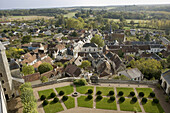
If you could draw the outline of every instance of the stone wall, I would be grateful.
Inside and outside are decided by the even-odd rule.
[[[153,85],[158,83],[158,81],[136,81],[126,80],[122,80],[108,79],[99,79],[98,81],[99,85],[101,83],[109,83],[107,84],[115,83],[126,84],[130,84],[145,85]],[[32,86],[33,88],[40,87],[48,85],[57,84],[55,83],[69,82],[73,82],[75,78],[76,79],[80,79],[79,78],[69,77],[67,78],[59,79],[52,81],[51,81],[44,83],[33,85]]]

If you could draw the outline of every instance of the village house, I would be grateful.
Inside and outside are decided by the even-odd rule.
[[[118,76],[119,76],[123,75],[127,77],[131,80],[138,81],[142,81],[144,76],[138,68],[134,68],[132,69],[127,69],[123,71],[118,72]]]
[[[167,71],[161,74],[161,76],[160,81],[161,85],[168,96],[170,96],[170,70]]]

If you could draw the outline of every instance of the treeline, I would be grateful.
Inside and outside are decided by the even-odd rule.
[[[0,10],[0,16],[27,16],[31,15],[46,16],[55,16],[57,14],[66,14],[69,12],[67,10],[63,10],[56,8],[50,8],[48,9],[22,9],[8,10]]]

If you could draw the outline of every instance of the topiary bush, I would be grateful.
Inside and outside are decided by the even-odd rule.
[[[56,95],[53,91],[50,95],[51,98],[54,98]]]
[[[151,97],[155,97],[155,93],[153,92],[151,92],[150,95]]]
[[[99,100],[101,100],[103,97],[100,95],[98,95],[96,99]]]
[[[97,95],[101,95],[103,93],[101,91],[97,91]]]
[[[44,100],[43,102],[43,106],[48,105],[49,101],[48,103],[48,100]]]
[[[83,79],[75,79],[73,83],[75,84],[73,85],[81,85],[82,86],[87,85],[87,83],[86,79],[82,78]]]
[[[131,96],[135,96],[135,92],[133,91],[131,91],[130,94]]]
[[[93,92],[92,88],[91,90],[90,88],[88,91],[88,94],[92,94]]]
[[[46,98],[45,94],[44,96],[43,94],[40,98],[40,100],[45,100]]]
[[[125,101],[125,97],[120,97],[119,100],[120,102],[124,102]]]
[[[131,101],[136,102],[137,102],[137,98],[135,97],[133,97]]]
[[[114,95],[114,91],[109,91],[109,95]]]
[[[87,97],[90,101],[93,97],[92,95],[88,95]]]
[[[155,98],[154,100],[153,98],[153,103],[154,103],[158,104],[159,102],[159,100]]]
[[[123,91],[119,91],[118,95],[121,96],[123,96],[124,92],[123,94]]]
[[[59,100],[56,96],[53,100],[54,103],[57,103]]]
[[[113,97],[112,95],[110,98],[111,101],[114,101],[115,99],[114,95]]]
[[[68,98],[68,96],[63,96],[62,99],[64,101],[66,101]]]
[[[64,95],[64,91],[60,91],[59,94],[60,96]]]
[[[147,102],[147,98],[142,98],[142,103],[146,103]]]
[[[144,97],[144,93],[143,92],[139,92],[139,96],[142,97]]]

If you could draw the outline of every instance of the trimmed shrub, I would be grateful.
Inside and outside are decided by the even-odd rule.
[[[101,100],[103,97],[100,95],[98,95],[96,99],[99,100]]]
[[[54,103],[57,103],[59,100],[56,96],[53,100]]]
[[[150,95],[151,97],[155,97],[155,93],[153,92],[151,92]]]
[[[93,97],[92,95],[88,95],[87,97],[90,101]]]
[[[60,96],[64,95],[64,91],[60,91],[59,94]]]
[[[142,102],[145,103],[147,102],[147,98],[142,98]]]
[[[82,78],[83,79],[75,79],[73,83],[75,84],[73,85],[81,85],[82,86],[87,85],[87,83],[86,79]]]
[[[51,98],[54,98],[56,95],[53,91],[50,95]]]
[[[123,91],[119,91],[118,95],[121,96],[123,96],[124,92],[123,94]]]
[[[115,99],[114,95],[113,97],[112,95],[110,98],[111,101],[114,101]]]
[[[92,94],[93,92],[92,88],[91,90],[90,88],[88,91],[88,94]]]
[[[40,98],[40,100],[45,100],[46,98],[45,94],[44,96],[43,94]]]
[[[43,106],[48,105],[49,101],[48,100],[44,100],[43,102]]]
[[[120,97],[119,100],[120,102],[124,102],[125,101],[125,97]]]
[[[158,104],[159,102],[159,100],[155,98],[154,100],[153,98],[153,103],[154,103]]]
[[[97,95],[101,95],[103,93],[101,91],[97,91]]]
[[[144,97],[144,93],[143,92],[139,92],[139,96],[142,97]]]
[[[109,91],[109,95],[114,95],[114,91]]]
[[[135,97],[133,97],[132,100],[133,102],[137,102],[137,98]]]
[[[66,101],[68,98],[68,96],[63,96],[62,99],[64,101]]]
[[[134,90],[133,92],[132,90],[130,93],[131,96],[134,96],[135,94]]]

